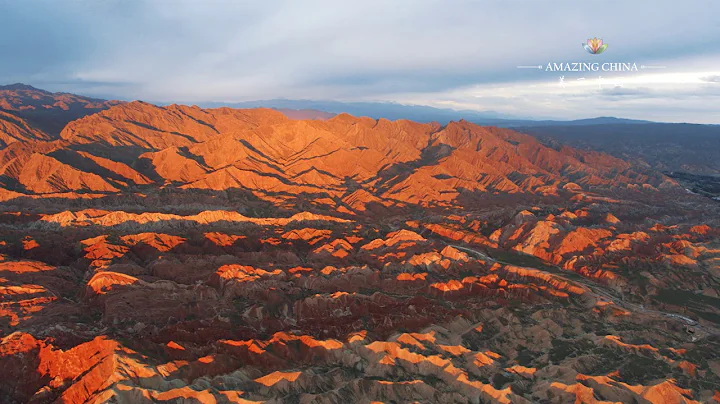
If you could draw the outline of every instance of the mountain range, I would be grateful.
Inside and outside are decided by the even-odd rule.
[[[673,167],[696,170],[712,169],[714,161],[692,157],[693,147],[712,147],[712,127],[688,129],[707,138],[705,145],[684,145],[672,135],[688,128],[649,123],[621,123],[605,118],[560,126],[509,128],[478,125],[473,118],[435,122],[363,117],[333,111],[185,106],[99,100],[16,85],[0,87],[0,369],[0,403],[90,402],[311,403],[367,402],[520,403],[604,402],[675,403],[720,402],[720,206],[661,171]],[[652,134],[664,131],[678,158],[662,148],[651,154]]]
[[[541,120],[515,117],[491,111],[459,110],[418,105],[409,105],[386,102],[351,102],[329,101],[273,99],[231,103],[225,102],[211,102],[199,103],[200,107],[209,108],[229,107],[234,108],[269,108],[283,110],[310,110],[321,111],[333,114],[344,113],[357,116],[365,116],[377,119],[382,118],[392,120],[404,119],[427,123],[434,122],[445,124],[451,121],[466,120],[482,125],[489,125],[501,127],[521,126],[530,125],[534,126],[567,125],[571,126],[593,124],[620,123],[649,123],[649,121],[626,119],[611,117],[603,117],[565,121],[559,120]]]

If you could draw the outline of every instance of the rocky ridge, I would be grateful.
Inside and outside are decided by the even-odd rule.
[[[112,107],[69,123],[56,137],[12,117],[16,129],[0,151],[0,367],[10,376],[0,379],[0,401],[12,403],[80,402],[325,403],[350,402],[590,402],[720,402],[720,224],[716,206],[685,192],[666,176],[603,154],[543,145],[532,137],[503,129],[482,127],[463,121],[442,125],[358,118],[343,114],[324,120],[295,120],[273,110],[204,109],[133,102]]]

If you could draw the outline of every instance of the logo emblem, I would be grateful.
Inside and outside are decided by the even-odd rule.
[[[608,46],[607,44],[603,44],[603,39],[593,38],[592,39],[588,39],[586,43],[582,44],[584,48],[588,53],[593,54],[598,54],[602,53],[606,50]]]

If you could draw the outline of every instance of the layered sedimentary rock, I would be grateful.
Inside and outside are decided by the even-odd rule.
[[[717,206],[686,192],[665,176],[602,154],[544,145],[534,138],[504,129],[482,127],[463,121],[442,125],[358,118],[343,114],[324,120],[297,120],[271,110],[204,109],[133,102],[112,107],[69,123],[56,137],[15,119],[11,140],[0,151],[0,370],[0,401],[9,403],[92,402],[282,403],[393,402],[521,403],[530,402],[720,402],[720,224]]]

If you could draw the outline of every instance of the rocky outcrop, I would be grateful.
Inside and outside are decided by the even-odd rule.
[[[445,126],[339,115],[323,120],[297,120],[272,110],[205,109],[175,105],[160,107],[141,102],[114,105],[88,104],[104,110],[67,124],[59,139],[42,136],[28,119],[5,131],[0,156],[0,402],[254,403],[423,402],[461,403],[600,402],[712,402],[720,397],[720,354],[717,347],[720,287],[720,225],[717,207],[669,184],[661,175],[599,153],[547,145],[521,133],[460,121]],[[56,95],[38,95],[48,112],[64,106],[44,104]]]

